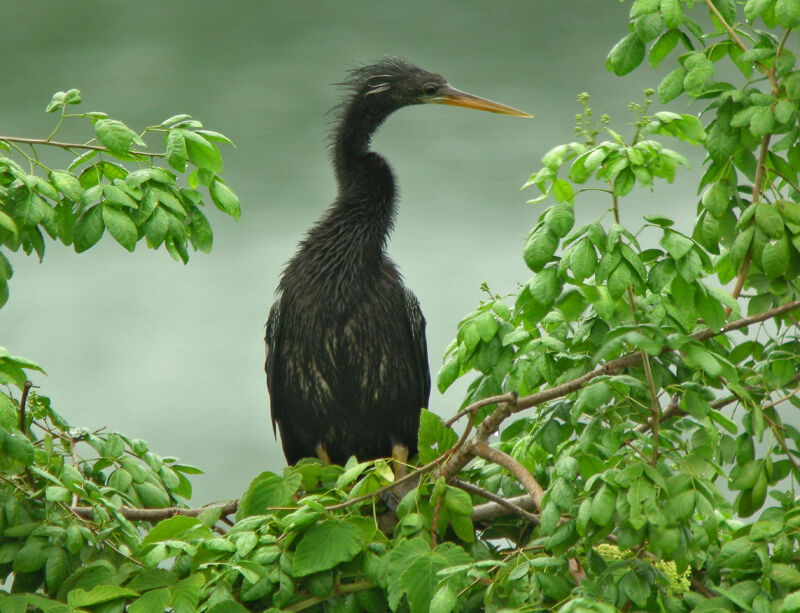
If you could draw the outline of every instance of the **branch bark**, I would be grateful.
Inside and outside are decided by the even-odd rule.
[[[526,501],[522,503],[535,507],[533,501],[529,495],[524,495],[515,499],[506,499],[469,482],[455,478],[450,481],[454,486],[491,501],[490,503],[473,507],[473,512],[471,516],[472,521],[482,521],[511,513],[518,514],[529,522],[536,525],[540,524],[540,517],[526,510],[521,504],[516,504],[515,500]]]
[[[142,509],[123,506],[118,509],[121,515],[127,519],[133,521],[146,521],[151,522],[170,518],[179,515],[190,517],[197,517],[201,513],[208,510],[220,508],[222,517],[235,513],[238,507],[238,501],[232,501],[224,505],[212,505],[196,508],[184,508],[172,507],[152,509]],[[92,519],[93,508],[89,506],[68,506],[68,510],[80,517],[86,519]]]

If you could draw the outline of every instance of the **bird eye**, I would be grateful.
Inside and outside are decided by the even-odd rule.
[[[427,96],[431,96],[435,95],[438,91],[438,89],[439,89],[437,85],[432,83],[430,83],[425,85],[423,89],[423,93]]]

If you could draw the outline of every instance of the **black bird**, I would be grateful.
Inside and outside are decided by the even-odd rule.
[[[403,464],[416,448],[420,410],[428,404],[430,384],[424,320],[417,298],[405,287],[395,265],[384,252],[395,216],[396,200],[394,175],[387,161],[369,148],[372,135],[390,114],[401,107],[425,103],[447,104],[529,118],[528,113],[453,89],[442,76],[425,71],[398,58],[386,58],[376,64],[353,69],[345,83],[349,93],[340,106],[332,138],[332,156],[339,194],[324,216],[311,228],[283,272],[276,301],[269,314],[266,330],[266,370],[273,428],[279,427],[286,461],[292,464],[305,457],[318,457],[322,462],[342,464],[353,454],[361,461],[391,456]]]

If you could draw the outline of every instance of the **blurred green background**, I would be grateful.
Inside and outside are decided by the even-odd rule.
[[[252,477],[264,470],[280,471],[285,461],[269,425],[263,365],[263,326],[281,270],[306,229],[335,196],[327,151],[328,111],[339,99],[335,86],[348,68],[392,53],[445,76],[455,87],[532,112],[536,118],[524,120],[442,106],[406,108],[390,118],[373,143],[393,164],[401,192],[398,222],[388,250],[419,298],[428,321],[430,361],[434,377],[458,320],[478,303],[482,280],[496,293],[510,293],[530,276],[521,258],[521,244],[544,206],[524,203],[539,192],[518,190],[550,147],[572,139],[577,93],[590,92],[595,115],[610,113],[613,127],[623,131],[630,118],[627,107],[647,87],[655,87],[667,68],[655,72],[644,66],[622,80],[605,71],[604,59],[611,46],[626,33],[627,4],[609,0],[335,2],[43,1],[4,1],[4,29],[0,43],[5,76],[4,96],[0,97],[0,133],[8,135],[45,138],[57,118],[42,112],[54,91],[76,87],[83,93],[82,111],[103,110],[137,130],[183,111],[233,139],[237,149],[223,148],[224,178],[240,197],[244,214],[238,224],[214,210],[209,213],[216,233],[212,255],[195,254],[186,267],[142,246],[129,255],[107,235],[96,248],[78,256],[69,248],[49,243],[44,262],[14,253],[10,301],[0,312],[0,342],[13,353],[38,361],[49,373],[33,380],[74,426],[103,427],[147,440],[153,450],[199,466],[207,472],[194,480],[197,504],[238,496]],[[673,146],[693,160],[693,170],[653,193],[638,188],[623,203],[623,219],[638,220],[643,213],[683,209],[681,229],[689,231],[695,207],[692,179],[698,171],[699,153],[677,143]],[[433,392],[430,409],[444,416],[454,413],[465,386],[461,384],[443,396]],[[577,222],[595,219],[608,204],[588,194],[577,201]],[[670,107],[687,113],[685,98]],[[60,138],[82,138],[67,127]]]

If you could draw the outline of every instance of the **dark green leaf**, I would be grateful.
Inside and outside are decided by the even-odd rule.
[[[606,66],[609,71],[613,71],[616,75],[621,76],[630,72],[638,66],[644,58],[645,52],[645,46],[641,39],[634,33],[630,33],[616,44],[610,51],[606,61]]]
[[[558,239],[546,226],[542,225],[533,231],[529,236],[523,249],[523,254],[526,264],[535,272],[540,271],[544,266],[553,256],[558,245]]]
[[[73,229],[73,238],[75,251],[79,253],[85,251],[90,248],[100,240],[105,228],[103,221],[102,207],[99,205],[95,205],[83,213],[79,219],[75,222]]]
[[[292,562],[293,576],[301,577],[332,568],[339,564],[350,560],[361,551],[365,543],[364,533],[358,527],[346,522],[334,519],[321,521],[306,531],[298,545]]]

